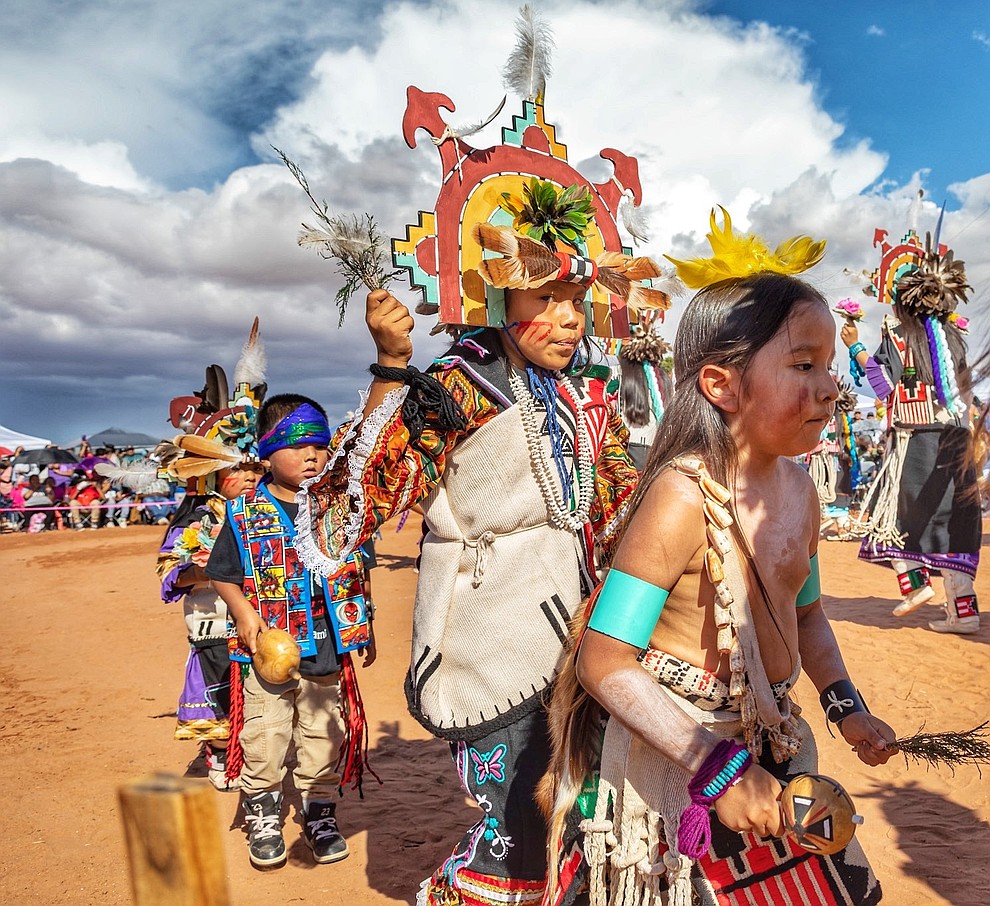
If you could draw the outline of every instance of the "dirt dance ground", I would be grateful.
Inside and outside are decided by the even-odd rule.
[[[118,786],[154,770],[202,777],[205,771],[194,744],[172,741],[172,730],[186,648],[180,611],[160,605],[152,566],[161,530],[151,527],[0,537],[0,600],[7,618],[0,662],[0,771],[6,827],[0,847],[0,902],[12,904],[123,904],[131,902],[128,864],[117,800]],[[316,867],[300,837],[297,796],[288,794],[287,866],[265,874],[250,869],[235,794],[216,794],[231,900],[241,906],[278,903],[411,904],[420,881],[442,860],[476,813],[458,789],[445,744],[430,738],[406,713],[401,686],[408,656],[418,522],[414,515],[401,533],[386,525],[374,579],[380,657],[373,669],[358,671],[371,727],[372,764],[385,783],[366,783],[364,801],[349,792],[337,809],[353,855],[339,864]],[[797,691],[818,738],[823,772],[842,780],[866,819],[859,835],[893,906],[986,906],[990,841],[990,776],[981,779],[975,768],[936,772],[896,759],[878,770],[863,767],[841,742],[828,738],[813,687],[803,677]],[[989,718],[990,619],[974,637],[938,636],[925,627],[934,607],[899,620],[890,615],[895,587],[893,574],[857,561],[855,543],[822,543],[821,560],[827,606],[852,676],[873,709],[903,735],[925,730],[968,729]],[[990,602],[990,579],[986,570],[976,586],[982,601]]]

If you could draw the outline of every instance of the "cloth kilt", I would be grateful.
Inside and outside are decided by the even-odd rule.
[[[897,496],[897,530],[905,536],[902,544],[876,543],[868,536],[863,540],[859,557],[865,561],[889,565],[891,560],[901,559],[917,563],[937,572],[945,568],[954,569],[975,577],[978,564],[982,529],[980,503],[975,465],[967,461],[970,433],[966,428],[934,425],[914,429],[908,438]]]

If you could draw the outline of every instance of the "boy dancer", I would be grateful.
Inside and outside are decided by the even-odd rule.
[[[370,620],[361,591],[361,557],[355,553],[329,581],[313,574],[299,561],[294,542],[295,497],[302,483],[317,476],[326,464],[330,432],[324,410],[307,397],[285,394],[267,399],[258,416],[259,455],[269,471],[256,489],[227,504],[227,519],[214,546],[206,572],[227,605],[237,632],[237,646],[230,657],[243,663],[243,724],[238,736],[244,759],[240,775],[249,834],[249,858],[258,867],[274,867],[285,862],[286,850],[281,828],[282,782],[286,772],[285,760],[290,740],[295,741],[297,762],[293,777],[302,797],[305,839],[318,863],[331,863],[347,857],[349,847],[337,827],[333,794],[349,779],[359,784],[364,763],[364,726],[354,676],[348,651],[365,650],[366,666],[374,659]],[[300,678],[278,685],[268,684],[249,664],[257,648],[258,636],[272,626],[287,630],[301,647]]]

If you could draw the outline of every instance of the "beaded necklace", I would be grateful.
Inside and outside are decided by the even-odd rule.
[[[508,377],[511,389],[518,405],[534,476],[546,506],[549,523],[558,528],[564,528],[578,532],[588,520],[594,492],[594,480],[591,441],[584,410],[579,401],[575,401],[576,428],[575,437],[577,468],[577,500],[573,510],[570,505],[575,495],[567,494],[561,501],[554,478],[554,471],[547,459],[538,423],[536,399],[521,377],[510,367]],[[556,403],[556,393],[553,400],[546,400],[548,408]],[[560,380],[560,375],[555,373],[554,378]]]

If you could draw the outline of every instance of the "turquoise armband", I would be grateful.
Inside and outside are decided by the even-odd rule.
[[[597,598],[588,628],[627,643],[639,649],[645,649],[670,592],[655,585],[612,568],[606,578]]]
[[[810,559],[811,572],[798,594],[796,599],[795,606],[800,607],[806,606],[811,604],[821,596],[821,586],[819,565],[817,552]]]

